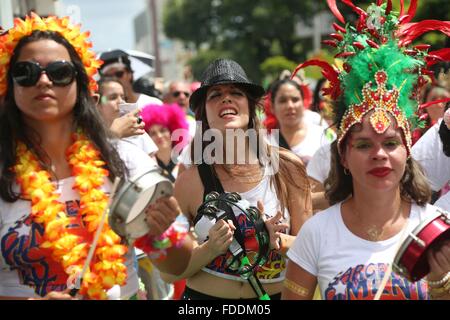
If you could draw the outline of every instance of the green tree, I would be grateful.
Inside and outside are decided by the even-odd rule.
[[[258,81],[263,77],[259,65],[270,56],[283,55],[289,60],[296,61],[306,58],[306,54],[311,46],[310,40],[300,39],[296,36],[295,30],[297,23],[301,20],[309,23],[315,11],[315,1],[280,0],[261,0],[257,1],[241,0],[169,0],[164,9],[164,31],[168,37],[181,40],[188,46],[193,46],[197,49],[210,50],[217,52],[227,52],[230,58],[234,58],[240,62],[253,80]]]
[[[163,25],[166,35],[170,38],[181,40],[186,46],[196,48],[199,54],[192,61],[194,75],[198,76],[212,58],[222,56],[236,59],[244,68],[252,79],[256,81],[262,81],[264,73],[261,69],[263,63],[266,59],[277,56],[283,56],[288,60],[298,63],[308,58],[312,48],[312,39],[301,39],[296,34],[296,29],[299,22],[310,25],[315,14],[323,10],[328,11],[326,1],[320,0],[168,0],[164,9]],[[427,0],[420,1],[414,21],[420,21],[426,19],[450,20],[450,0]],[[337,1],[339,9],[348,21],[356,19],[356,14],[347,6]],[[446,38],[435,33],[426,36],[426,41],[434,43],[436,47],[442,47]],[[364,9],[376,0],[354,0],[354,4]],[[394,10],[399,10],[399,1],[393,1]],[[409,8],[409,1],[405,1],[405,8]]]

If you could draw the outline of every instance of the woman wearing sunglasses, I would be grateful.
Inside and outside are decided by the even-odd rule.
[[[153,168],[145,164],[146,154],[131,146],[114,145],[109,142],[107,132],[91,98],[96,88],[94,76],[100,63],[89,49],[91,45],[78,27],[74,27],[66,18],[51,17],[43,19],[33,13],[24,20],[16,19],[14,27],[0,37],[0,120],[0,299],[72,299],[69,290],[84,268],[87,255],[107,203],[115,177],[123,178]],[[85,274],[77,298],[94,299],[127,299],[136,295],[138,284],[131,252],[106,223],[101,230],[99,240],[88,270]],[[147,211],[152,236],[157,236],[167,229],[180,211],[174,198],[168,198]]]

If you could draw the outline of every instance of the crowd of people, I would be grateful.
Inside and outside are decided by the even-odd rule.
[[[198,83],[179,80],[168,82],[161,92],[142,88],[142,83],[136,84],[128,52],[118,49],[95,55],[86,34],[66,18],[31,14],[0,35],[0,299],[172,299],[195,300],[226,299],[341,299],[450,299],[450,192],[450,95],[448,63],[436,62],[447,59],[450,48],[428,52],[428,47],[411,45],[422,25],[410,24],[414,11],[399,15],[379,0],[366,10],[355,9],[360,18],[354,28],[329,1],[333,13],[344,26],[336,24],[331,45],[336,48],[341,69],[319,60],[309,60],[281,74],[267,89],[250,80],[238,61],[220,58],[210,62]],[[136,238],[116,232],[114,221],[104,219],[121,186],[149,172],[156,172],[162,181],[168,181],[172,193],[151,201],[142,208],[146,233]],[[322,67],[324,76],[314,88],[297,73],[310,65]],[[435,219],[444,221],[435,242],[425,243],[417,231],[430,227]],[[401,259],[416,241],[424,250],[412,267]],[[449,37],[450,21],[434,26]]]

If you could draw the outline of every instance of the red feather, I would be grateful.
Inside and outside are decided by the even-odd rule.
[[[385,12],[386,16],[387,15],[391,12],[392,8],[392,2],[391,0],[387,0],[387,6]]]
[[[345,34],[346,33],[346,29],[339,25],[335,23],[332,24],[334,29],[338,32],[340,31],[341,32]]]
[[[432,31],[440,31],[450,37],[450,21],[430,20],[425,20],[415,23],[409,23],[401,26],[399,32],[400,38],[399,45],[402,46],[408,45],[415,39],[421,35],[427,32]]]
[[[302,92],[303,99],[303,103],[305,108],[308,109],[311,107],[313,93],[312,92],[308,85],[300,85]]]
[[[445,48],[437,50],[430,52],[429,51],[429,55],[440,57],[442,60],[440,61],[450,61],[450,48]],[[438,62],[438,60],[434,60],[437,62]],[[430,66],[429,64],[428,66]]]
[[[264,100],[264,104],[265,114],[266,116],[263,122],[264,126],[268,129],[269,133],[270,133],[272,129],[278,128],[278,122],[275,116],[272,112],[271,96],[271,92],[269,92],[266,96]]]
[[[404,0],[400,0],[400,10],[399,17],[403,16],[404,12]]]
[[[332,99],[336,99],[341,93],[340,85],[339,74],[328,62],[315,59],[304,62],[297,66],[290,78],[294,77],[297,72],[301,69],[310,66],[317,66],[322,68],[322,74],[330,83],[330,87],[328,88],[326,93],[330,95]]]
[[[412,20],[416,12],[417,6],[417,0],[411,0],[409,8],[407,13],[408,17],[400,22],[403,24],[407,23]],[[402,18],[403,14],[403,1],[401,1],[401,12],[399,17]]]
[[[333,14],[341,23],[345,24],[345,20],[344,18],[337,7],[336,0],[327,0],[327,3],[330,9]]]
[[[353,4],[351,0],[341,0],[343,3],[350,7],[353,11],[361,16],[362,15],[367,15],[365,11],[358,7]]]
[[[442,103],[448,103],[446,102],[450,101],[450,98],[443,98],[445,99],[436,100],[425,103],[420,105],[419,108],[420,110],[428,107],[435,104]]]

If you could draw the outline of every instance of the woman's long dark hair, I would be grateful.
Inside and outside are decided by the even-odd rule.
[[[35,153],[44,169],[50,170],[48,163],[48,155],[40,146],[41,137],[29,128],[25,129],[26,125],[22,119],[22,115],[16,104],[13,87],[14,85],[11,74],[11,68],[16,62],[23,47],[29,43],[41,40],[52,40],[64,46],[68,51],[72,62],[75,66],[77,71],[77,100],[73,110],[75,127],[80,128],[95,145],[101,153],[101,157],[106,163],[106,168],[110,174],[108,178],[112,181],[116,176],[121,177],[127,176],[128,172],[118,153],[108,140],[109,136],[92,98],[90,95],[88,85],[89,81],[83,63],[75,50],[69,42],[57,32],[35,30],[28,36],[22,38],[17,45],[11,58],[7,78],[8,88],[3,103],[0,107],[0,156],[1,162],[0,195],[2,199],[8,202],[14,202],[21,196],[12,190],[17,176],[10,168],[16,163],[16,151],[17,141],[21,141]]]
[[[303,191],[305,195],[304,200],[304,211],[312,212],[311,208],[310,187],[305,168],[301,161],[284,148],[276,148],[266,144],[264,141],[260,141],[261,137],[257,134],[257,141],[256,145],[250,145],[251,148],[257,148],[261,146],[266,150],[269,157],[273,157],[278,151],[279,161],[279,170],[271,178],[271,183],[274,187],[279,200],[282,211],[289,206],[289,200],[288,196],[287,185],[290,184]],[[193,164],[204,162],[203,155],[205,148],[212,142],[203,140],[205,131],[210,129],[207,119],[206,110],[206,93],[203,98],[199,100],[199,104],[196,109],[195,118],[202,123],[202,130],[196,130],[194,139],[201,139],[201,159],[196,159],[195,142],[191,142],[191,160]],[[258,133],[261,126],[256,111],[261,107],[260,102],[261,98],[252,96],[244,87],[239,87],[247,96],[249,104],[249,120],[248,129],[254,129]],[[291,170],[292,166],[304,179],[301,181],[293,179],[294,174]],[[254,149],[255,153],[258,157],[260,164],[262,164],[259,151]]]

